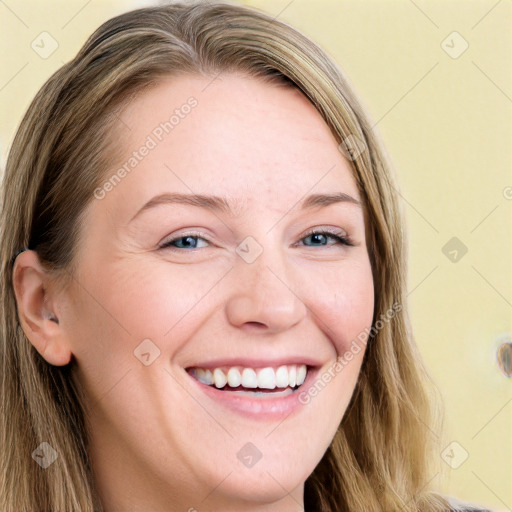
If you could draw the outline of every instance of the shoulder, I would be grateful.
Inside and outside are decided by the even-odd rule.
[[[482,508],[481,506],[463,505],[456,506],[456,508],[451,508],[446,512],[495,512],[491,510],[486,508]]]
[[[448,496],[444,495],[443,497],[448,501],[450,508],[447,512],[494,512],[488,508],[461,500],[453,496]]]

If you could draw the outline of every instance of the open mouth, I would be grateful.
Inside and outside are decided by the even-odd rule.
[[[290,364],[277,367],[252,368],[239,366],[214,368],[214,369],[195,367],[186,368],[189,375],[201,383],[221,391],[247,395],[262,396],[285,396],[294,392],[303,384],[307,376],[309,367],[303,364]]]

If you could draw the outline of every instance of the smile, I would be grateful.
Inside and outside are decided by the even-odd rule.
[[[298,400],[298,390],[311,384],[320,367],[303,364],[281,364],[273,366],[256,366],[228,365],[209,367],[196,366],[187,368],[186,372],[195,386],[216,406],[220,406],[243,415],[263,420],[275,420],[280,419],[305,406]]]
[[[190,373],[195,378],[202,383],[210,386],[214,386],[219,389],[255,389],[268,390],[294,388],[302,385],[305,380],[307,373],[307,366],[303,364],[301,365],[291,364],[293,365],[282,365],[276,368],[272,367],[266,367],[258,369],[247,367],[236,366],[227,368],[216,368],[212,370],[203,368],[192,368]]]

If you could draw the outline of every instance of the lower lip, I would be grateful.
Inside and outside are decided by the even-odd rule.
[[[299,396],[304,390],[309,388],[310,383],[314,380],[318,372],[318,368],[308,368],[307,376],[303,384],[292,393],[286,396],[272,396],[271,392],[260,397],[227,391],[221,391],[215,387],[204,384],[185,372],[190,380],[210,399],[218,404],[243,415],[251,417],[260,420],[277,420],[285,418],[305,406],[299,401]]]

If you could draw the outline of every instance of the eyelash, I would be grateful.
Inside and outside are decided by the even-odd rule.
[[[306,233],[301,239],[301,240],[310,236],[319,234],[324,235],[336,240],[338,245],[354,246],[349,237],[335,231],[323,230],[315,230],[315,229]],[[199,249],[185,249],[171,246],[172,243],[184,238],[200,238],[208,242],[208,238],[204,238],[203,233],[192,232],[186,233],[165,242],[158,248],[163,249],[167,249],[173,251],[185,251],[189,252]],[[327,247],[330,245],[325,245],[317,247]]]

